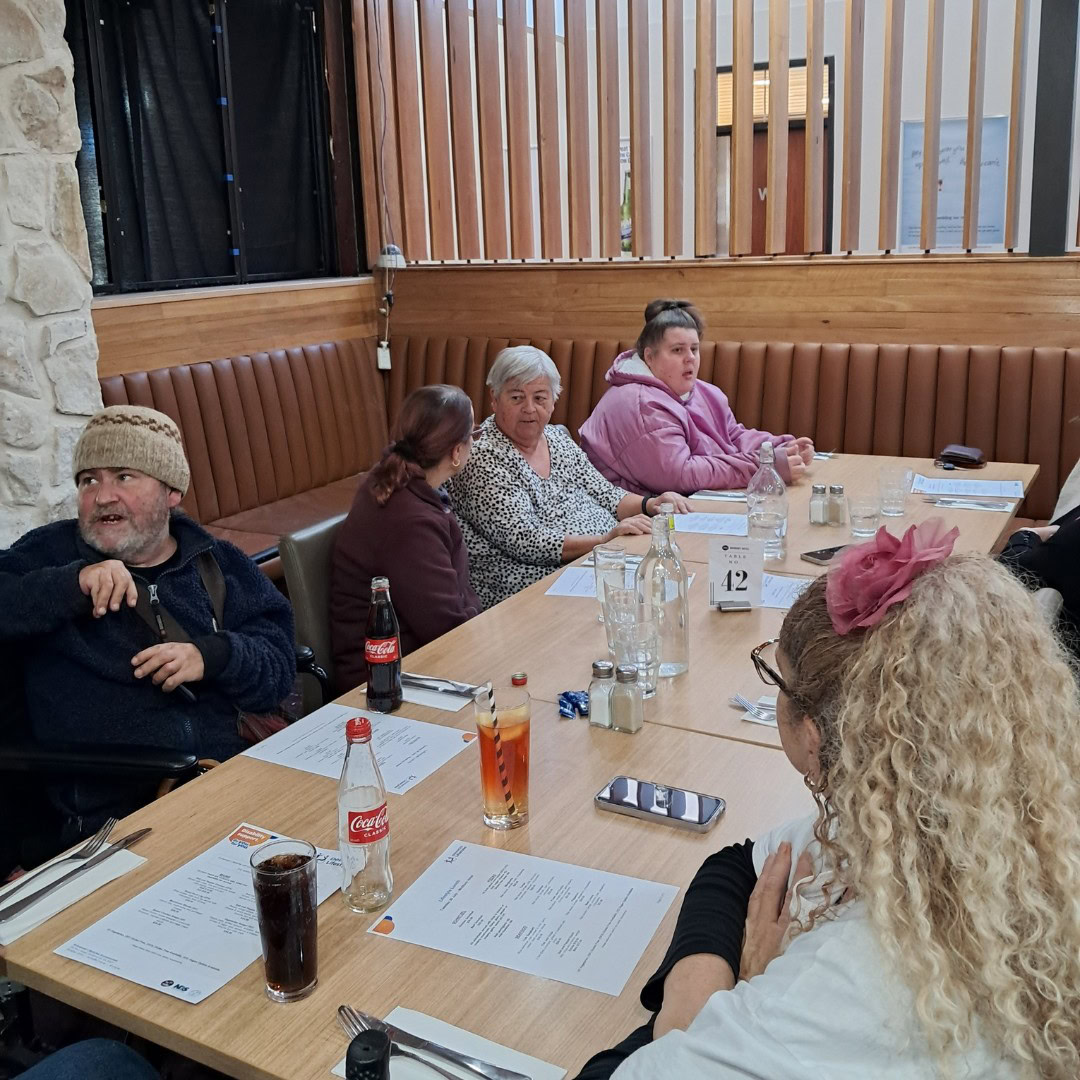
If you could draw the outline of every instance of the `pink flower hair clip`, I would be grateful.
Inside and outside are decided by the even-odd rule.
[[[879,529],[874,539],[846,550],[828,575],[826,587],[827,607],[834,630],[841,636],[857,628],[870,628],[880,622],[890,607],[906,599],[919,575],[939,564],[950,555],[960,531],[955,527],[946,532],[942,518],[933,518],[907,529],[902,539],[897,539],[883,527]]]

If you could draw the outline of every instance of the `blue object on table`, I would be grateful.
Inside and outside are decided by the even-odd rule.
[[[567,718],[572,718],[577,715],[588,718],[589,712],[589,696],[587,691],[566,691],[559,694],[558,705],[560,716]]]

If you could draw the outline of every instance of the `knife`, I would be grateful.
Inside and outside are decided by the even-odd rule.
[[[149,827],[131,834],[112,844],[106,849],[86,861],[84,865],[75,868],[48,885],[15,902],[0,910],[0,922],[7,921],[25,910],[66,883],[104,861],[117,852],[132,846],[152,831]]]
[[[480,1074],[492,1080],[532,1080],[529,1076],[512,1070],[503,1068],[412,1034],[384,1021],[383,1026],[392,1040],[410,1048],[424,1052]]]
[[[404,685],[437,691],[472,697],[481,687],[452,680],[418,675],[406,672],[402,672],[401,678]]]
[[[955,497],[939,497],[933,500],[933,505],[945,508],[965,508],[1007,512],[1011,511],[1013,502],[992,502],[974,497],[967,497],[957,496]]]

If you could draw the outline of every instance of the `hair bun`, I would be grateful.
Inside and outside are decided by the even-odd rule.
[[[691,308],[693,304],[689,301],[677,299],[658,299],[650,302],[646,307],[644,315],[646,324],[664,312],[672,310],[681,310]]]

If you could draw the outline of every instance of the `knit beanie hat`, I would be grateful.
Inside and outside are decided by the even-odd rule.
[[[89,420],[75,447],[72,466],[74,479],[84,470],[99,468],[130,468],[155,478],[186,495],[190,479],[190,470],[183,448],[180,432],[173,420],[163,413],[145,407],[129,405],[109,406]]]

